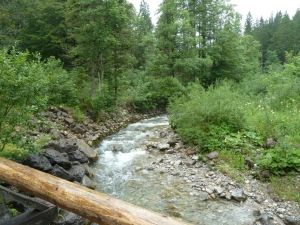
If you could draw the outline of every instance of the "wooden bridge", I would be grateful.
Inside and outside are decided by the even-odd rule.
[[[31,195],[41,198],[59,207],[67,210],[102,225],[183,225],[188,224],[170,217],[141,208],[104,194],[67,181],[43,172],[31,168],[2,158],[0,158],[0,181],[3,181],[24,191]],[[51,214],[56,209],[52,209]]]

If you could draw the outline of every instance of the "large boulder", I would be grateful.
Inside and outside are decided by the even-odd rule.
[[[242,202],[244,202],[248,199],[247,198],[244,194],[243,190],[238,188],[237,188],[233,190],[232,190],[231,194],[232,198],[236,200],[237,201]]]
[[[77,142],[78,150],[81,152],[92,162],[96,161],[98,158],[98,156],[97,151],[90,147],[84,140],[78,139]]]
[[[68,151],[69,160],[72,161],[79,161],[81,163],[88,163],[89,161],[87,157],[82,153],[78,150],[75,151],[69,152]]]
[[[88,130],[88,129],[85,125],[81,124],[76,124],[74,128],[72,130],[73,133],[78,134],[83,134],[87,132]]]
[[[71,168],[71,162],[61,153],[53,149],[44,149],[44,156],[46,156],[52,165],[53,165],[57,164],[65,169],[67,169]]]
[[[80,182],[81,182],[83,178],[87,173],[87,172],[84,166],[82,165],[75,165],[71,167],[68,171],[71,175],[75,177],[75,181]]]
[[[75,181],[75,177],[63,168],[57,164],[56,164],[50,172],[50,174],[54,175],[55,176],[59,177],[68,181]]]
[[[31,155],[28,155],[24,163],[30,167],[43,171],[50,171],[52,168],[52,166],[50,162],[45,156],[39,155],[29,154]]]
[[[63,138],[58,141],[56,140],[50,142],[43,148],[51,148],[57,150],[62,153],[65,152],[71,152],[77,150],[78,148],[76,139],[65,139]]]

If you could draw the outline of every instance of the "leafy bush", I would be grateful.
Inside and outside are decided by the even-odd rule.
[[[77,101],[76,96],[76,92],[68,72],[63,69],[60,61],[50,57],[46,62],[42,62],[39,54],[31,54],[28,52],[17,52],[14,48],[8,52],[7,49],[0,50],[0,106],[0,152],[1,156],[13,159],[24,159],[27,154],[38,152],[39,147],[34,139],[28,137],[27,133],[34,125],[32,118],[38,111],[46,107],[48,103],[55,104],[75,104]]]
[[[74,78],[69,75],[71,74],[64,69],[63,70],[62,63],[61,64],[60,60],[57,60],[53,57],[49,57],[44,65],[46,75],[49,80],[48,81],[48,94],[49,98],[48,100],[48,104],[55,105],[65,104],[74,106],[74,105],[78,104],[78,100],[77,95],[78,90],[76,89],[75,84],[73,80]]]
[[[0,50],[0,74],[0,125],[0,152],[11,148],[15,148],[17,152],[24,151],[24,153],[34,152],[35,150],[32,139],[26,138],[26,131],[31,127],[30,119],[31,115],[37,112],[41,108],[45,106],[47,102],[47,87],[48,83],[43,64],[40,60],[39,55],[34,55],[35,60],[28,60],[30,54],[27,52],[17,52],[14,48],[8,53],[6,49]],[[1,152],[5,154],[13,151]]]
[[[181,96],[184,93],[185,89],[179,82],[177,79],[170,77],[164,77],[158,78],[152,77],[148,77],[145,83],[141,80],[133,92],[131,103],[134,108],[138,110],[145,110],[158,108],[162,108],[162,109],[166,108],[168,104],[170,99],[177,96]]]
[[[115,101],[112,94],[109,91],[107,85],[103,84],[105,85],[102,85],[102,91],[101,93],[97,93],[96,96],[93,97],[91,101],[91,107],[93,111],[94,118],[97,122],[99,119],[99,117],[102,112],[107,112],[112,111],[115,107]]]
[[[184,140],[193,144],[196,144],[206,150],[213,150],[217,147],[220,147],[226,135],[240,131],[244,128],[244,118],[243,109],[239,106],[241,106],[238,93],[232,90],[228,84],[224,83],[215,87],[211,86],[206,90],[198,84],[194,84],[189,87],[190,92],[187,96],[183,96],[173,101],[168,108],[170,115],[170,123]]]
[[[300,152],[299,148],[296,148],[291,147],[287,148],[278,148],[267,150],[264,153],[264,154],[263,158],[259,161],[259,165],[261,169],[267,169],[271,171],[275,174],[278,175],[283,175],[287,172],[295,171],[300,172]]]

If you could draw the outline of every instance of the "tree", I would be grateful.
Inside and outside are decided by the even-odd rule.
[[[300,51],[300,32],[299,34],[300,26],[300,10],[298,9],[292,20],[293,42],[293,50],[295,54],[298,54]]]
[[[5,153],[16,158],[22,158],[27,154],[35,151],[30,138],[26,138],[26,132],[30,125],[30,115],[47,102],[47,76],[45,76],[43,64],[42,64],[38,55],[36,59],[28,61],[29,54],[28,52],[22,53],[12,49],[8,54],[8,50],[4,48],[5,49],[0,50],[0,61],[2,62],[0,65],[0,131],[0,151],[1,155]],[[3,150],[9,145],[13,145],[13,151],[15,155],[7,153]]]
[[[136,68],[145,69],[146,62],[147,56],[146,50],[148,46],[152,42],[149,42],[149,38],[153,35],[153,31],[154,27],[150,16],[149,6],[146,2],[145,0],[141,0],[139,12],[136,20],[135,27],[135,47],[134,54],[137,60]]]
[[[176,58],[179,56],[178,52],[177,37],[179,24],[175,22],[178,20],[178,0],[172,1],[174,0],[166,0],[161,3],[159,10],[161,14],[157,24],[156,33],[158,54],[156,59],[154,63],[155,69],[154,68],[155,73],[159,74],[162,76],[170,76],[175,77],[175,69],[174,67]]]
[[[109,87],[109,91],[113,96],[116,101],[118,93],[118,81],[125,67],[133,64],[133,58],[130,54],[133,41],[132,37],[133,5],[124,0],[119,0],[97,1],[89,0],[83,1],[69,0],[67,4],[67,24],[70,34],[69,40],[73,40],[74,45],[71,50],[76,60],[77,65],[84,65],[89,69],[91,77],[91,97],[103,98],[105,93],[104,89],[105,85]]]
[[[280,69],[282,68],[282,66],[277,53],[275,49],[275,51],[270,51],[268,50],[266,54],[266,59],[265,66],[264,68],[266,72],[267,72]]]
[[[245,28],[244,33],[245,34],[251,35],[252,33],[253,27],[252,29],[253,19],[251,14],[250,11],[247,15],[247,17],[245,23],[244,30]]]
[[[0,47],[3,47],[10,48],[16,44],[14,43],[18,41],[18,36],[20,32],[24,27],[26,24],[26,20],[24,16],[26,9],[25,5],[26,5],[24,1],[15,1],[3,0],[1,1],[0,2]]]
[[[293,33],[292,27],[292,23],[290,19],[288,14],[284,14],[279,23],[277,28],[274,33],[271,39],[271,43],[268,49],[268,50],[275,51],[275,49],[277,53],[279,58],[282,63],[285,62],[285,52],[293,50],[293,38],[291,38],[291,37]]]

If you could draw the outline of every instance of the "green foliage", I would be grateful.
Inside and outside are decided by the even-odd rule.
[[[83,122],[86,117],[82,111],[78,106],[75,106],[75,107],[71,109],[70,113],[75,120],[80,123],[81,122]]]
[[[27,152],[35,151],[30,138],[26,138],[26,130],[32,125],[30,121],[30,115],[36,112],[41,107],[45,106],[47,99],[47,89],[48,81],[44,71],[44,67],[38,58],[32,61],[28,61],[29,52],[24,53],[18,52],[14,49],[8,54],[6,49],[0,50],[0,106],[1,104],[0,113],[0,151],[3,151],[7,144],[11,143],[17,147],[17,149],[21,149]]]
[[[27,132],[32,129],[35,125],[32,118],[38,111],[46,107],[48,103],[55,104],[75,104],[77,98],[74,86],[71,79],[66,71],[62,67],[60,61],[50,57],[46,62],[41,62],[39,54],[30,55],[29,52],[18,52],[14,49],[10,50],[4,49],[0,51],[0,106],[0,150],[1,156],[13,159],[19,159],[23,160],[28,153],[38,153],[38,150],[41,146],[32,138],[27,135]]]
[[[137,86],[133,92],[131,103],[134,108],[138,110],[145,110],[159,108],[163,109],[167,107],[170,99],[177,96],[181,96],[185,90],[183,86],[179,82],[176,78],[168,77],[157,78],[153,77],[147,77],[146,82],[138,82]]]
[[[259,165],[261,169],[266,169],[271,170],[273,174],[278,175],[283,175],[287,173],[288,172],[295,171],[300,172],[300,149],[289,146],[289,148],[278,148],[267,150],[264,153],[264,154],[263,158],[259,161]]]
[[[286,176],[272,176],[270,179],[271,182],[267,184],[268,189],[273,191],[275,193],[280,197],[280,199],[293,201],[298,202],[299,205],[300,203],[300,183],[299,179],[295,179],[295,175],[291,174],[287,174]]]
[[[102,88],[101,93],[98,94],[91,99],[91,109],[93,110],[93,114],[96,121],[98,121],[101,113],[106,112],[112,111],[115,107],[116,105],[115,101],[108,89],[107,85],[103,85]]]
[[[61,63],[60,60],[57,60],[53,57],[49,57],[51,58],[48,58],[44,66],[45,66],[45,74],[46,72],[49,79],[48,87],[48,91],[49,95],[48,104],[52,105],[56,105],[65,104],[74,106],[74,105],[78,104],[77,94],[78,90],[75,86],[73,79],[68,72],[64,69],[63,68]]]
[[[217,147],[220,147],[225,136],[231,133],[238,132],[244,128],[244,115],[241,107],[240,106],[240,98],[237,92],[233,91],[227,83],[215,87],[211,86],[206,90],[198,84],[194,84],[189,87],[190,92],[187,96],[183,96],[173,101],[168,108],[170,115],[170,123],[184,140],[197,145],[205,150],[213,150]]]
[[[67,31],[64,25],[64,12],[65,8],[63,2],[59,0],[41,0],[37,1],[22,1],[21,6],[24,9],[20,13],[24,22],[22,27],[19,32],[18,38],[19,42],[19,48],[23,50],[23,51],[27,49],[31,52],[39,52],[41,55],[43,60],[51,56],[58,58],[65,59],[66,53],[66,49],[64,45],[66,34],[67,36]],[[16,12],[12,12],[13,15]]]

